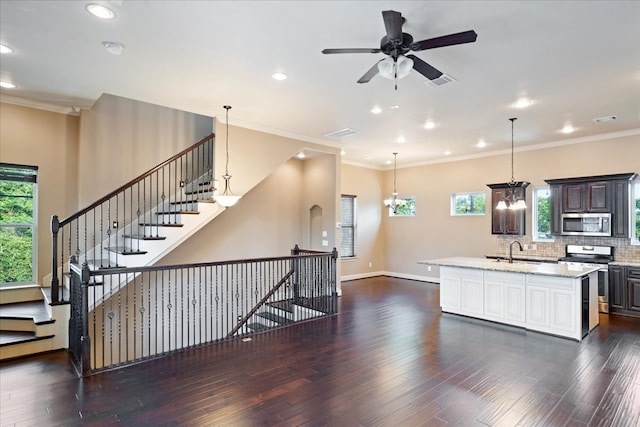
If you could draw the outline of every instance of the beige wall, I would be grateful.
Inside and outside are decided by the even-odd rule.
[[[356,258],[341,260],[342,277],[348,278],[354,275],[364,275],[385,270],[385,259],[386,247],[384,243],[384,235],[382,231],[382,219],[383,211],[382,200],[384,199],[383,184],[384,173],[381,171],[344,164],[342,168],[342,181],[341,190],[342,194],[356,195],[357,232],[356,237]]]
[[[77,202],[78,128],[79,117],[4,103],[0,103],[0,161],[4,162],[38,166],[38,230],[37,234],[38,254],[37,276],[39,283],[51,268],[50,218],[56,213],[61,219],[74,212]]]
[[[334,171],[337,160],[335,155],[323,155],[303,161],[303,179],[302,204],[303,225],[301,247],[309,249],[329,251],[336,247],[335,233],[337,209],[335,196],[336,190],[336,177]],[[315,205],[322,210],[322,217],[314,220],[318,222],[318,227],[313,227],[311,217],[311,210]],[[326,241],[326,246],[322,246],[322,241]],[[326,231],[326,237],[322,233]]]
[[[294,244],[302,241],[302,226],[305,210],[302,201],[304,167],[302,161],[291,159],[281,166],[240,199],[236,206],[229,208],[187,241],[173,251],[160,262],[164,265],[199,262],[204,262],[289,255]]]
[[[507,182],[510,178],[510,154],[398,169],[398,190],[401,196],[416,196],[416,217],[388,217],[381,201],[392,192],[393,174],[391,170],[382,172],[347,165],[343,165],[342,193],[356,194],[358,198],[358,225],[358,235],[364,234],[367,238],[358,238],[358,254],[385,254],[383,267],[374,266],[374,271],[385,271],[408,277],[423,278],[437,278],[438,271],[427,272],[425,266],[416,264],[418,260],[455,256],[472,256],[481,257],[504,249],[504,239],[491,235],[491,216],[453,217],[449,214],[451,193],[479,191],[485,192],[490,200],[489,183]],[[514,159],[515,179],[532,182],[527,194],[528,208],[525,240],[531,240],[531,188],[545,186],[544,179],[632,172],[640,172],[640,136],[627,136],[599,142],[591,142],[515,153]],[[371,272],[365,259],[355,261],[342,261],[343,275],[365,275]],[[612,245],[619,245],[627,258],[640,259],[640,246],[629,247],[628,239],[610,239]],[[550,250],[544,243],[537,251],[527,250],[526,255],[539,256],[539,250]],[[382,238],[374,237],[375,232],[368,227],[380,227]],[[558,250],[563,252],[566,239],[559,239]],[[382,174],[383,185],[376,183],[376,174]],[[381,225],[376,224],[377,217],[381,217]]]
[[[79,208],[89,204],[199,141],[213,132],[213,118],[106,94],[104,94],[96,102],[92,108],[81,112],[79,149],[79,195]]]

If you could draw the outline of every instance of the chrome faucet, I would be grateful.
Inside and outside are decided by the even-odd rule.
[[[510,244],[509,249],[509,263],[513,263],[513,256],[512,252],[513,244],[516,243],[517,243],[518,246],[520,251],[524,251],[523,250],[522,244],[518,241],[517,240],[513,240]]]

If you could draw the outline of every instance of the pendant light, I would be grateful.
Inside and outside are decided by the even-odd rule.
[[[225,169],[225,173],[222,177],[224,180],[224,190],[222,194],[214,196],[215,200],[219,204],[224,207],[230,207],[236,204],[241,197],[233,194],[231,190],[230,183],[231,175],[229,175],[228,167],[229,159],[228,141],[229,137],[229,110],[233,107],[226,105],[222,107],[226,110],[226,137],[225,148],[226,158]]]
[[[524,198],[517,198],[515,193],[517,188],[522,188],[524,183],[519,183],[514,180],[514,123],[517,118],[510,118],[511,124],[511,180],[508,184],[509,194],[497,204],[496,209],[501,210],[507,209],[514,210],[521,210],[527,208]]]
[[[398,194],[396,186],[397,180],[397,169],[396,162],[398,153],[394,151],[394,180],[392,197],[384,200],[384,204],[393,211],[394,215],[397,211],[398,207],[407,205],[407,201],[403,199],[398,199],[397,196]]]

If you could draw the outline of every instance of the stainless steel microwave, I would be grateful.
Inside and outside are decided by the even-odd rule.
[[[568,213],[562,214],[561,221],[561,235],[584,236],[611,236],[611,213]]]

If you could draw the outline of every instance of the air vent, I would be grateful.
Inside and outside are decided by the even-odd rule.
[[[602,123],[618,119],[616,115],[612,115],[610,116],[602,117],[593,119],[594,122],[597,123]]]
[[[324,135],[324,136],[332,138],[340,138],[352,135],[358,132],[357,130],[350,128],[343,128],[345,129],[338,130],[325,134]]]
[[[439,78],[432,80],[426,80],[428,81],[426,82],[435,87],[439,87],[456,81],[456,79],[451,76],[447,74],[442,74]]]

